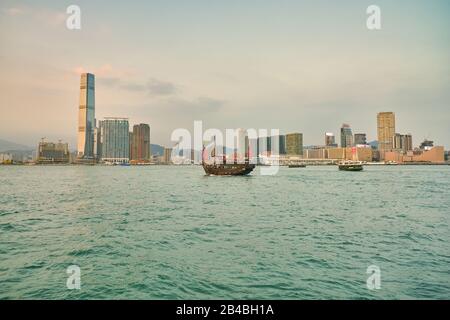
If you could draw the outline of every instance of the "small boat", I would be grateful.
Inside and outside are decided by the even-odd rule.
[[[289,167],[287,168],[304,168],[307,166],[304,164],[292,164],[287,166]]]
[[[343,162],[338,165],[340,171],[362,171],[363,169],[363,165],[359,162]]]

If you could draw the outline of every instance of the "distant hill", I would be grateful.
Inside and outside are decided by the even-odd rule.
[[[32,147],[23,145],[8,141],[0,139],[0,152],[11,151],[31,151],[36,149],[36,147]]]
[[[152,155],[157,155],[162,156],[164,153],[164,147],[156,144],[151,144],[151,151]]]

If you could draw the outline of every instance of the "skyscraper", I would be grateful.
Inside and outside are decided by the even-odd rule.
[[[130,139],[131,147],[131,160],[140,161],[150,161],[151,156],[150,133],[150,125],[146,124],[133,125],[132,141]]]
[[[89,73],[81,74],[80,91],[79,113],[78,126],[78,136],[77,157],[80,159],[94,159],[94,140],[95,118],[95,76]]]
[[[378,143],[378,147],[380,154],[380,160],[384,160],[386,151],[391,151],[393,148],[393,138],[395,134],[395,114],[392,112],[380,112],[377,116],[377,123]]]
[[[286,153],[286,136],[284,135],[280,135],[278,139],[279,139],[279,154],[281,155],[285,155]]]
[[[346,147],[352,147],[353,145],[353,136],[352,131],[349,125],[347,124],[343,124],[341,128],[341,147],[345,148]]]
[[[102,151],[102,161],[114,163],[129,163],[129,122],[127,118],[117,118],[109,117],[101,121],[101,129]]]
[[[412,135],[410,134],[404,134],[402,138],[402,146],[405,152],[413,150]]]
[[[365,133],[358,133],[354,134],[354,145],[365,145],[367,144],[367,140],[366,135]]]
[[[301,133],[292,133],[286,135],[286,151],[288,155],[303,155],[303,134]]]
[[[335,137],[333,133],[331,133],[327,132],[326,134],[325,132],[325,146],[337,146],[335,142]]]
[[[101,128],[101,121],[99,121],[98,126],[95,127],[94,132],[94,149],[93,154],[94,152],[94,158],[98,160],[101,159]]]

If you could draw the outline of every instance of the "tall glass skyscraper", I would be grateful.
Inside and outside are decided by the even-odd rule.
[[[80,91],[79,116],[77,157],[81,159],[94,159],[94,140],[95,118],[95,76],[89,73],[81,74]]]

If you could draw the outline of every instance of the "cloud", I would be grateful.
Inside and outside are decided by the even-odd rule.
[[[120,88],[126,90],[126,91],[137,92],[141,92],[146,90],[146,87],[143,85],[136,83],[124,83],[120,85]]]
[[[100,76],[105,73],[107,72],[98,72],[94,70],[93,73],[99,76],[97,78],[97,83],[104,86],[113,88],[117,88],[123,90],[133,92],[139,92],[146,93],[151,96],[172,96],[178,93],[180,90],[179,86],[171,82],[166,81],[162,81],[154,78],[150,78],[147,82],[135,82],[129,81],[125,82],[118,77],[108,77]],[[74,69],[75,74],[80,74],[86,72],[84,68],[80,67]],[[112,67],[111,69],[104,68],[103,71],[112,71]]]
[[[52,26],[50,27],[64,25],[67,18],[67,13],[63,10],[59,11],[59,10],[48,9],[36,8],[31,6],[27,6],[19,6],[6,8],[2,9],[2,12],[11,17],[15,17],[22,16],[25,18],[34,20],[38,23],[43,25]]]
[[[24,8],[14,7],[10,7],[12,8],[4,8],[2,11],[8,15],[11,16],[17,16],[25,13],[25,12]]]
[[[98,85],[99,85],[107,87],[116,87],[120,84],[120,80],[119,78],[111,77],[100,77],[96,79],[97,86]]]
[[[176,85],[170,82],[162,81],[153,78],[148,81],[147,88],[149,94],[154,95],[171,95],[177,93],[178,89]]]
[[[227,101],[204,96],[192,99],[172,98],[166,99],[165,101],[159,102],[160,110],[161,111],[172,116],[177,114],[183,116],[190,115],[195,117],[201,115],[209,113],[215,113],[221,110]]]

